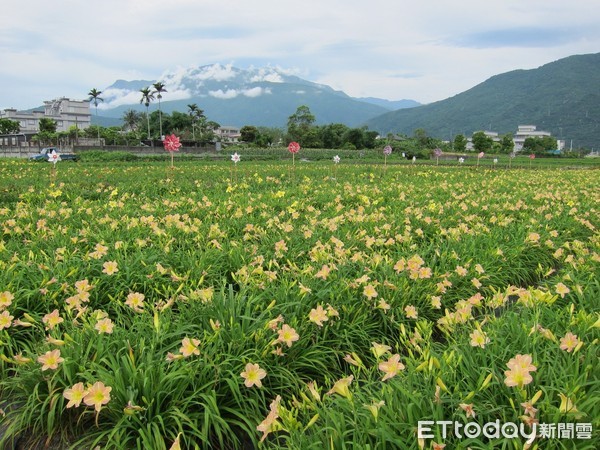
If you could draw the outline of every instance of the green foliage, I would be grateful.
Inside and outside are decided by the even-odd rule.
[[[472,137],[472,141],[475,152],[489,152],[492,148],[493,142],[492,138],[488,136],[482,131],[477,131],[479,132],[474,133]]]
[[[500,145],[499,149],[500,153],[507,154],[508,154],[512,153],[514,149],[514,145],[513,136],[511,133],[507,133],[501,137]]]
[[[461,134],[459,134],[455,136],[453,143],[453,150],[460,153],[461,152],[465,152],[466,150],[467,142],[468,142],[466,137]]]
[[[259,132],[257,127],[246,125],[240,129],[241,140],[247,143],[256,143],[259,137]]]
[[[377,132],[369,131],[367,127],[359,128],[351,128],[343,124],[331,124],[319,126],[314,125],[316,118],[307,106],[302,106],[288,119],[287,136],[287,141],[297,141],[305,148],[359,149],[373,149],[376,145]]]
[[[298,142],[305,147],[314,147],[316,138],[315,131],[313,126],[317,118],[310,112],[309,106],[303,105],[298,107],[295,113],[288,117],[287,127],[288,141],[294,141]]]
[[[556,149],[557,145],[556,139],[549,136],[543,136],[539,137],[529,137],[525,139],[523,146],[524,151],[540,155],[544,154],[548,151]]]
[[[139,159],[137,156],[129,152],[119,151],[110,151],[110,152],[99,150],[92,150],[79,153],[81,161],[98,162],[123,161],[135,161]]]
[[[320,127],[320,138],[324,148],[330,148],[334,149],[341,148],[345,141],[344,136],[349,130],[349,127],[343,124],[328,124]]]
[[[258,127],[247,125],[240,129],[241,139],[243,142],[265,148],[270,146],[282,140],[283,136],[283,132],[281,130],[263,127]]]
[[[50,118],[44,117],[39,119],[39,129],[40,133],[56,133],[57,128],[57,124],[55,120]]]
[[[0,134],[11,134],[18,133],[20,130],[20,122],[5,118],[0,118]]]

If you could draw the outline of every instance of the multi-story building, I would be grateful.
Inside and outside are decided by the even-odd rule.
[[[546,131],[538,130],[535,125],[519,125],[518,129],[513,138],[514,146],[514,151],[518,152],[522,151],[526,139],[530,137],[551,137],[551,133]],[[501,139],[497,132],[484,131],[484,134],[494,142],[500,142]],[[547,150],[556,150],[560,151],[564,150],[565,144],[565,140],[556,140],[556,148]],[[474,150],[472,138],[468,138],[466,150],[470,151]]]
[[[220,141],[226,143],[234,143],[238,142],[241,136],[239,128],[231,126],[222,126],[215,130],[215,134]]]
[[[39,132],[39,119],[44,118],[53,119],[57,125],[57,131],[68,131],[72,125],[80,129],[85,129],[91,125],[90,104],[88,100],[73,100],[63,97],[49,101],[44,101],[44,110],[24,111],[20,111],[10,108],[0,112],[0,118],[8,119],[19,122],[20,126],[20,133],[27,135],[32,135]]]
[[[535,125],[519,125],[518,129],[513,138],[514,144],[514,151],[517,152],[521,151],[523,148],[525,140],[530,137],[551,137],[551,133],[546,131],[537,130]],[[557,145],[556,149],[547,149],[550,150],[563,150],[564,148],[565,142],[561,140],[557,140]]]

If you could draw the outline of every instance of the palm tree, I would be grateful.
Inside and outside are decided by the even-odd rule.
[[[92,101],[95,107],[97,120],[98,118],[98,112],[97,108],[98,104],[98,101],[103,101],[103,98],[99,97],[102,92],[103,91],[99,91],[95,87],[88,92],[89,100],[91,103]],[[100,128],[99,124],[97,124],[98,130],[98,142],[100,139]]]
[[[129,109],[124,112],[122,119],[124,124],[125,129],[131,131],[136,131],[140,118],[140,114],[136,111],[132,109]]]
[[[166,88],[165,90],[165,86],[162,82],[158,82],[153,84],[155,91],[154,93],[158,93],[157,97],[159,104],[159,123],[161,140],[163,135],[162,132],[162,127],[161,106],[161,100],[162,96],[161,93],[163,92],[167,92]]]
[[[189,110],[188,113],[191,118],[192,122],[192,125],[193,139],[195,142],[195,126],[200,117],[204,116],[204,112],[194,103],[195,104],[189,104],[187,105]]]
[[[149,113],[148,111],[150,103],[154,100],[154,94],[149,87],[147,87],[140,90],[140,91],[142,95],[141,101],[139,102],[144,104],[146,108],[147,127],[148,133],[148,140],[152,139],[151,138],[150,133],[150,128]]]

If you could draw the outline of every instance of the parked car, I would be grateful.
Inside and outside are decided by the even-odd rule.
[[[79,156],[75,154],[66,153],[62,153],[57,147],[46,147],[41,149],[39,154],[34,155],[29,158],[30,161],[49,161],[49,155],[54,151],[60,156],[60,160],[67,161],[79,161]]]

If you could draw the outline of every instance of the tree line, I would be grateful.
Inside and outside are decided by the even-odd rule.
[[[358,150],[380,148],[389,145],[409,158],[429,158],[434,149],[450,152],[462,153],[467,150],[468,139],[462,134],[456,135],[451,143],[428,136],[426,131],[420,128],[415,130],[413,136],[389,133],[386,137],[381,137],[377,131],[370,130],[366,127],[353,128],[341,123],[316,125],[317,119],[308,106],[302,104],[288,119],[286,129],[245,125],[240,130],[240,140],[246,145],[261,147],[282,146],[296,140],[303,148],[320,148]],[[146,107],[145,113],[130,108],[122,114],[122,126],[105,127],[95,124],[83,130],[73,126],[67,132],[56,132],[56,121],[50,118],[41,118],[39,122],[39,132],[33,139],[43,143],[59,142],[65,138],[76,142],[79,137],[103,139],[108,145],[138,145],[144,140],[162,139],[165,134],[176,134],[184,141],[203,144],[219,140],[216,131],[221,127],[218,123],[208,119],[203,110],[195,103],[187,105],[188,109],[185,113],[174,111],[170,114],[162,112],[161,105],[162,93],[167,92],[164,83],[159,82],[140,90],[140,103]],[[475,152],[510,154],[514,149],[513,135],[509,132],[496,141],[481,131],[472,134],[472,147]],[[556,148],[556,140],[550,136],[526,138],[523,151],[541,155]],[[11,134],[20,132],[19,122],[0,118],[0,134]],[[94,88],[88,92],[89,101],[95,108],[95,113],[98,121],[98,103],[103,101],[102,91]],[[150,113],[149,106],[154,100],[158,100],[158,110]]]

